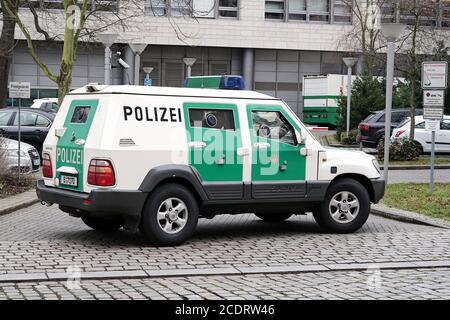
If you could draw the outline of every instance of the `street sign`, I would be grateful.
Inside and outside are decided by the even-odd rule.
[[[427,120],[429,119],[425,120],[425,129],[426,131],[437,132],[440,130],[440,124],[441,120]]]
[[[10,82],[9,89],[9,97],[15,99],[30,99],[31,95],[31,84],[28,82]]]
[[[444,62],[423,62],[422,67],[422,89],[447,89],[447,74],[448,66],[447,62],[443,61]]]
[[[423,116],[425,120],[442,120],[444,111],[445,110],[441,107],[428,107],[424,106],[424,111]]]
[[[444,107],[444,103],[445,91],[441,90],[424,90],[423,93],[423,104],[424,106],[437,107]]]

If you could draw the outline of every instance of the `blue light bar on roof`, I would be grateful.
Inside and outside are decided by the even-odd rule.
[[[244,80],[241,76],[227,75],[223,75],[219,76],[198,76],[190,77],[186,79],[185,86],[189,88],[205,88],[215,89],[238,90],[245,90],[245,84]]]
[[[245,90],[245,84],[244,79],[240,76],[222,76],[220,84],[220,89],[237,90]]]

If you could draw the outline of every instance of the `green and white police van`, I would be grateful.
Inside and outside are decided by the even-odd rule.
[[[252,91],[188,88],[89,85],[71,92],[65,97],[43,146],[43,179],[37,182],[37,194],[42,203],[47,205],[58,204],[61,210],[81,219],[91,228],[101,231],[113,231],[123,227],[130,230],[139,230],[153,245],[180,245],[193,234],[199,218],[211,218],[219,214],[253,213],[266,222],[280,222],[293,215],[312,212],[317,223],[327,232],[346,233],[353,232],[363,226],[369,215],[371,203],[376,203],[383,197],[385,185],[375,158],[362,152],[340,150],[323,147],[282,100]]]

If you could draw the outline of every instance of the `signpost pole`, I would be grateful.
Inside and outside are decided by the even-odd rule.
[[[432,131],[432,136],[431,141],[432,139],[431,154],[431,165],[430,176],[429,193],[432,194],[434,190],[434,175],[435,157],[435,139],[436,131]]]
[[[21,99],[19,99],[18,116],[18,180],[20,180],[21,166]]]
[[[17,114],[18,118],[18,146],[17,150],[18,154],[17,153],[18,159],[18,180],[20,180],[21,168],[21,105],[22,99],[30,99],[31,95],[31,84],[27,82],[10,82],[9,87],[9,97],[12,99],[18,99],[18,110]]]
[[[443,116],[443,110],[445,102],[445,94],[444,90],[447,89],[448,67],[448,63],[444,61],[428,61],[422,63],[422,88],[424,91],[423,99],[424,109],[424,116],[426,129],[431,132],[431,148],[430,171],[429,194],[431,195],[434,191],[435,152],[435,145],[436,131],[440,131],[440,122]]]

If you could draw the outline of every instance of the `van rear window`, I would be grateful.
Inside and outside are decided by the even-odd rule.
[[[86,123],[91,107],[85,106],[77,106],[74,111],[71,119],[71,123],[75,123],[82,124]]]

